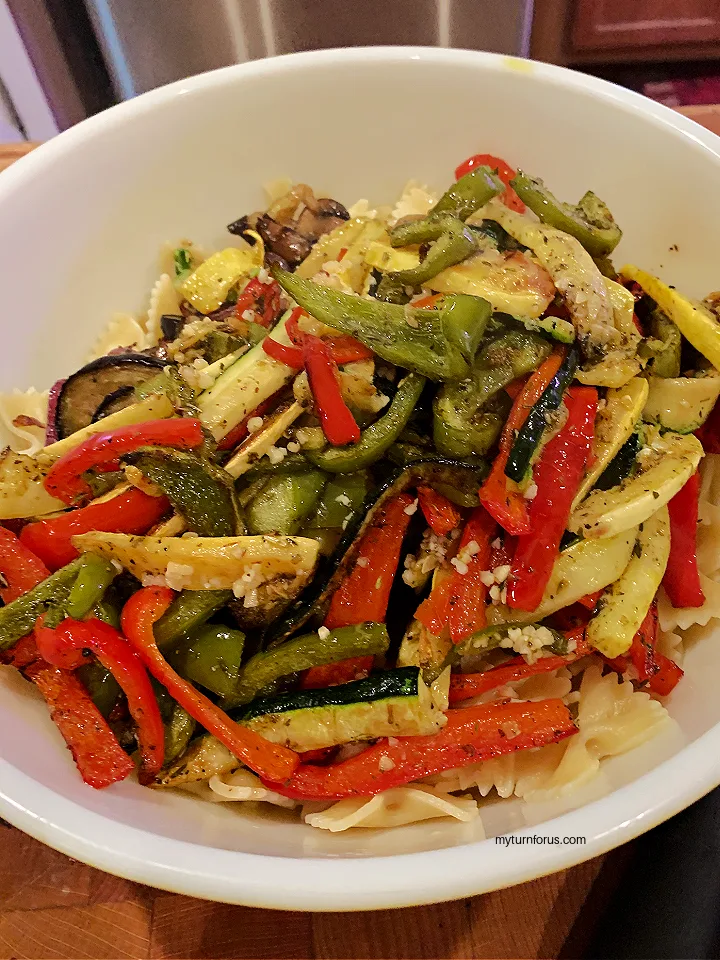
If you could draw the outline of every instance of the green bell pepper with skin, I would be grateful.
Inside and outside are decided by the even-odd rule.
[[[435,229],[425,231],[427,239],[433,241],[427,255],[416,267],[387,273],[384,277],[401,286],[409,285],[414,287],[420,286],[433,278],[443,270],[455,265],[469,257],[478,247],[473,231],[457,218],[449,217],[429,222]],[[396,247],[399,242],[391,235],[391,241]]]
[[[117,570],[110,561],[93,554],[86,554],[81,557],[81,565],[65,606],[67,616],[77,620],[83,619],[102,599],[107,589],[118,574]]]
[[[225,606],[233,597],[232,590],[208,590],[194,591],[184,590],[175,597],[167,611],[154,625],[153,632],[159,649],[166,649],[173,643],[200,627],[215,613]]]
[[[380,458],[397,439],[409,420],[421,396],[426,380],[417,374],[410,373],[400,383],[390,406],[385,414],[369,427],[364,430],[358,443],[350,446],[342,447],[331,447],[321,451],[307,451],[306,455],[318,468],[333,473],[350,473],[364,469]]]
[[[163,448],[145,447],[123,458],[139,469],[146,478],[165,493],[175,509],[185,520],[189,529],[205,537],[231,537],[244,532],[235,497],[233,480],[227,472],[191,453]]]
[[[274,267],[273,275],[289,295],[313,317],[332,327],[357,338],[383,359],[434,380],[459,380],[468,376],[472,358],[471,351],[479,345],[492,313],[491,305],[481,298],[464,295],[445,295],[442,310],[427,310],[378,301],[340,292]]]
[[[107,719],[121,696],[122,690],[112,673],[95,660],[85,663],[75,673],[86,689],[93,702],[103,716]]]
[[[316,512],[307,525],[305,529],[341,529],[346,522],[349,514],[354,515],[361,509],[368,491],[370,483],[368,474],[362,470],[354,473],[344,474],[340,477],[330,479],[325,487]]]
[[[455,182],[445,193],[431,210],[429,214],[450,213],[463,221],[505,190],[505,186],[489,166],[479,166]]]
[[[482,456],[491,448],[498,438],[505,422],[511,405],[509,399],[504,405],[492,399],[484,408],[479,398],[473,381],[464,381],[456,384],[446,384],[436,395],[433,402],[433,437],[435,446],[440,454],[452,457],[465,458],[474,454]]]
[[[245,640],[245,636],[242,631],[221,625],[211,625],[207,624],[189,636],[181,639],[175,647],[167,653],[166,658],[173,668],[185,679],[204,688],[221,697],[231,697],[237,686]]]
[[[650,339],[646,339],[641,346],[647,348],[650,352],[650,358],[647,364],[647,369],[652,375],[664,378],[676,378],[680,376],[681,366],[682,336],[679,329],[673,321],[669,319],[665,313],[656,307],[649,315],[648,320]]]
[[[54,573],[31,590],[0,608],[0,650],[8,649],[24,636],[32,631],[39,617],[46,614],[46,625],[54,627],[65,617],[65,606],[82,565],[82,558],[78,558]]]
[[[186,750],[196,730],[197,724],[194,718],[182,707],[178,703],[174,703],[171,710],[169,717],[165,722],[165,766],[180,757]]]
[[[327,480],[327,475],[321,470],[309,468],[303,473],[291,475],[271,476],[261,490],[250,502],[247,509],[247,520],[249,532],[254,535],[270,534],[289,535],[298,532],[304,521],[315,509],[320,499]]]
[[[385,624],[364,623],[358,625],[339,628],[322,637],[317,633],[308,634],[289,640],[278,647],[258,653],[247,662],[241,671],[238,683],[232,700],[224,702],[227,708],[251,702],[264,689],[272,685],[281,678],[317,666],[337,662],[354,657],[385,654],[389,645],[389,638]]]
[[[576,238],[593,257],[603,257],[609,255],[616,247],[622,236],[622,232],[608,208],[592,191],[588,191],[575,206],[560,201],[551,193],[540,179],[531,177],[519,170],[510,185],[530,210],[543,222]]]
[[[551,352],[552,346],[543,338],[530,332],[511,330],[490,342],[477,356],[473,365],[471,379],[457,383],[444,384],[435,396],[433,404],[433,434],[435,446],[441,454],[456,457],[466,457],[472,454],[484,455],[496,440],[509,413],[509,402],[500,402],[501,392],[512,381],[536,369]],[[488,407],[494,397],[496,402]]]

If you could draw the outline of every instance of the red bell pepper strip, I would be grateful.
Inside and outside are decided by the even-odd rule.
[[[439,303],[443,298],[445,294],[435,294],[422,297],[416,300],[411,300],[411,306],[414,308],[433,309],[437,307]]]
[[[680,680],[684,676],[684,672],[673,660],[666,656],[656,652],[655,656],[657,665],[659,669],[650,679],[648,683],[649,689],[654,693],[660,696],[668,696]]]
[[[412,516],[405,511],[414,504],[409,494],[401,494],[390,500],[380,511],[376,519],[362,537],[354,567],[333,595],[324,625],[331,629],[367,622],[381,623],[385,620],[390,592],[398,566],[403,540]]]
[[[330,347],[319,338],[312,338],[303,348],[306,370],[322,428],[327,440],[334,446],[342,446],[360,441],[360,430],[352,414],[343,399],[338,379],[338,369],[332,357]]]
[[[634,668],[639,681],[646,682],[653,693],[664,696],[668,695],[685,673],[676,663],[655,649],[658,627],[657,601],[654,601],[634,638],[627,654],[611,659],[606,658],[606,662],[619,673],[625,673],[631,663]]]
[[[33,632],[21,638],[12,648],[4,651],[0,651],[0,663],[14,667],[21,670],[40,658]]]
[[[40,659],[25,667],[24,674],[37,686],[50,708],[52,720],[58,728],[71,752],[84,782],[96,789],[101,789],[126,778],[134,769],[134,763],[121,747],[112,731],[78,679],[73,674],[49,665]]]
[[[139,782],[144,785],[152,783],[161,770],[164,760],[164,728],[156,698],[143,662],[121,634],[111,626],[95,617],[83,622],[65,618],[56,630],[45,627],[41,618],[35,626],[35,638],[38,650],[45,661],[61,669],[75,670],[85,662],[84,651],[91,650],[103,666],[111,673],[126,695],[129,709],[136,726],[141,759]]]
[[[13,533],[0,525],[0,597],[5,604],[13,601],[36,586],[51,574],[42,560],[38,557]]]
[[[704,604],[705,598],[700,582],[697,561],[697,539],[698,505],[700,486],[700,476],[697,471],[668,503],[671,543],[670,554],[662,583],[674,608],[699,607]]]
[[[85,471],[102,468],[117,461],[119,457],[147,445],[159,445],[182,449],[188,449],[200,446],[203,441],[202,423],[198,420],[189,418],[172,418],[144,422],[104,433],[93,434],[77,447],[58,459],[53,465],[44,481],[45,490],[70,506],[80,498],[91,494],[91,487],[82,475]]]
[[[507,602],[510,607],[530,611],[539,606],[559,551],[559,545],[567,524],[573,501],[583,477],[593,438],[598,398],[596,389],[591,387],[572,387],[565,398],[569,417],[562,429],[547,443],[534,470],[534,480],[537,486],[537,495],[531,502],[529,510],[532,532],[519,538],[508,583]]]
[[[449,605],[453,581],[453,575],[451,569],[434,572],[431,591],[427,598],[420,604],[415,613],[415,618],[435,636],[439,636],[447,626]]]
[[[530,533],[531,529],[527,502],[518,486],[505,476],[505,468],[516,433],[523,425],[533,407],[559,369],[565,353],[557,350],[532,375],[516,398],[501,435],[498,452],[488,476],[480,489],[480,499],[487,510],[508,533],[515,535]]]
[[[226,713],[176,673],[159,651],[153,633],[153,625],[169,607],[175,593],[168,588],[147,587],[134,594],[124,606],[121,618],[123,632],[150,672],[168,691],[173,698],[199,723],[219,740],[240,760],[259,775],[272,779],[283,779],[292,775],[299,762],[298,755],[288,748],[271,743],[247,727],[240,726],[228,717]]]
[[[303,674],[300,685],[300,689],[321,689],[365,678],[369,675],[375,658],[371,655],[355,657],[333,663],[311,667]]]
[[[266,337],[262,342],[264,352],[273,359],[288,366],[298,370],[302,369],[305,364],[305,360],[303,350],[293,345],[289,345],[281,343],[271,337]]]
[[[570,631],[580,626],[585,627],[591,618],[592,611],[578,602],[554,613],[551,618],[552,626],[556,629],[562,631]]]
[[[449,703],[453,704],[469,698],[478,696],[503,685],[525,679],[532,676],[557,670],[581,658],[591,652],[591,648],[584,638],[585,628],[581,627],[568,632],[567,640],[574,640],[576,644],[575,651],[565,656],[556,655],[542,657],[530,665],[522,656],[515,656],[507,663],[480,673],[470,674],[452,674],[450,680]]]
[[[323,341],[329,346],[334,362],[340,365],[373,358],[374,354],[372,350],[350,335],[346,334],[337,335],[323,338]]]
[[[135,488],[117,494],[111,499],[68,512],[51,519],[42,520],[26,525],[21,532],[20,539],[22,543],[40,557],[50,570],[54,571],[67,564],[79,555],[71,541],[71,537],[90,531],[97,531],[132,534],[143,534],[162,518],[169,508],[169,501],[164,497],[153,497]]]
[[[267,412],[275,407],[278,401],[278,397],[282,390],[281,390],[271,396],[268,400],[264,401],[253,410],[222,439],[218,444],[218,449],[222,451],[231,450],[249,435],[248,425],[249,421],[256,417],[262,418]]]
[[[516,175],[516,171],[508,165],[505,161],[490,154],[478,154],[469,158],[457,167],[455,173],[456,179],[459,179],[477,167],[485,165],[497,171],[498,178],[506,185],[506,190],[498,197],[505,205],[516,212],[523,213],[526,209],[525,205],[515,191],[509,184]]]
[[[497,531],[496,520],[480,505],[474,509],[464,528],[458,552],[458,556],[468,556],[467,548],[471,544],[477,545],[477,551],[466,560],[467,572],[463,573],[455,569],[451,577],[449,596],[447,622],[453,643],[458,643],[471,633],[484,627],[487,623],[486,610],[486,599],[489,588],[482,582],[481,574],[488,570],[491,552],[491,541],[495,538]]]
[[[462,515],[456,506],[447,498],[430,487],[418,485],[417,490],[419,505],[428,524],[434,533],[440,536],[445,535],[460,526]]]
[[[448,769],[453,769],[494,757],[559,741],[575,733],[577,729],[566,706],[558,698],[535,702],[497,702],[461,709],[449,710],[446,726],[434,735],[382,739],[358,755],[342,762],[325,766],[302,764],[288,781],[272,781],[272,789],[291,798],[327,800],[356,796],[369,796]],[[382,769],[391,764],[381,762],[383,757],[392,762],[392,769]]]
[[[281,291],[278,283],[273,278],[265,284],[255,276],[248,283],[244,289],[239,295],[235,307],[235,311],[238,318],[243,319],[243,313],[249,309],[253,309],[256,316],[256,322],[266,327],[270,327],[281,311]],[[258,302],[262,299],[262,305]]]

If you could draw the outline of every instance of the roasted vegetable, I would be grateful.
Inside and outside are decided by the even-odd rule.
[[[232,590],[203,590],[197,591],[183,590],[175,598],[168,609],[154,625],[154,634],[158,647],[162,650],[167,648],[179,639],[196,631],[215,613],[225,606],[232,597]]]
[[[232,479],[229,474],[201,456],[163,448],[147,447],[124,457],[153,484],[161,489],[184,520],[188,529],[204,537],[230,537],[243,532],[242,523],[237,506]]]
[[[571,515],[567,528],[589,539],[614,536],[645,522],[671,499],[684,485],[696,470],[703,455],[702,444],[693,436],[666,433],[663,437],[653,442],[653,446],[638,454],[639,472],[611,490],[593,492]]]
[[[615,222],[609,209],[592,191],[587,191],[576,206],[558,201],[539,178],[532,178],[520,170],[510,183],[520,198],[541,221],[576,238],[593,257],[606,256],[612,252],[622,238],[622,232]]]
[[[117,392],[124,388],[132,388],[153,378],[163,369],[167,362],[142,354],[127,353],[104,356],[90,362],[68,378],[59,392],[55,413],[55,430],[59,441],[101,418],[97,414],[102,405],[111,395],[117,399]],[[108,412],[116,412],[106,410],[101,416],[106,416]]]
[[[247,523],[251,534],[273,534],[290,535],[300,531],[304,521],[315,509],[320,499],[327,480],[327,474],[319,470],[308,469],[303,472],[270,477],[259,492],[252,499],[247,509]]]
[[[648,378],[649,392],[642,414],[643,420],[659,425],[663,429],[681,433],[690,433],[699,429],[706,422],[720,395],[720,375],[713,371],[712,375],[689,377],[652,377]]]
[[[704,304],[689,300],[676,290],[645,271],[628,264],[621,269],[622,276],[638,284],[678,328],[682,334],[716,369],[720,369],[720,324],[715,314]]]
[[[305,456],[320,469],[334,473],[345,473],[365,469],[381,457],[398,438],[411,416],[419,400],[425,384],[424,377],[410,372],[400,383],[391,404],[386,413],[373,424],[364,430],[358,443],[344,447],[333,447],[319,451],[307,450]]]
[[[648,395],[648,381],[642,378],[634,378],[622,388],[607,391],[604,405],[598,412],[596,423],[591,462],[573,504],[574,509],[582,502],[601,476],[631,437],[642,414]]]
[[[446,696],[435,696],[424,683],[416,666],[375,674],[367,679],[343,684],[320,690],[303,691],[256,700],[235,714],[237,720],[273,742],[302,752],[382,736],[417,736],[430,735],[443,727],[446,721],[443,711],[447,704]]]
[[[640,526],[633,554],[625,570],[600,599],[597,612],[588,625],[586,637],[589,643],[607,657],[614,658],[629,650],[635,635],[643,621],[662,581],[667,564],[670,550],[670,528],[667,507],[663,506]]]
[[[408,308],[345,294],[277,269],[274,274],[282,286],[307,312],[320,321],[355,337],[384,359],[434,380],[461,379],[467,375],[490,317],[490,305],[482,299],[459,295],[446,297],[441,311]]]
[[[201,686],[221,697],[232,697],[237,686],[245,639],[244,635],[241,631],[218,625],[205,625],[179,641],[166,654],[168,661],[181,677]],[[157,625],[154,631],[157,637]]]
[[[277,537],[183,538],[157,538],[104,533],[86,533],[73,539],[78,549],[97,553],[111,560],[116,560],[136,576],[165,576],[177,589],[202,590],[236,589],[254,600],[269,593],[283,593],[287,598],[296,595],[313,572],[319,548],[315,541],[302,538]]]

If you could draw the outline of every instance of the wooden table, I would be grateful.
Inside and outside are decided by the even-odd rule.
[[[6,825],[0,828],[0,960],[32,958],[154,958],[342,958],[548,958],[578,956],[617,879],[628,854],[627,848],[556,874],[498,892],[440,905],[351,915],[284,913],[216,904],[156,890],[113,877],[69,859]],[[720,133],[720,108],[687,108],[683,111]],[[26,145],[0,146],[0,171],[33,147]]]

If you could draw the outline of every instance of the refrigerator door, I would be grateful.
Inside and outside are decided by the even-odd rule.
[[[525,56],[528,52],[533,0],[151,0],[86,0],[119,97],[127,98],[185,76],[237,62],[301,50],[384,44],[453,46]]]

